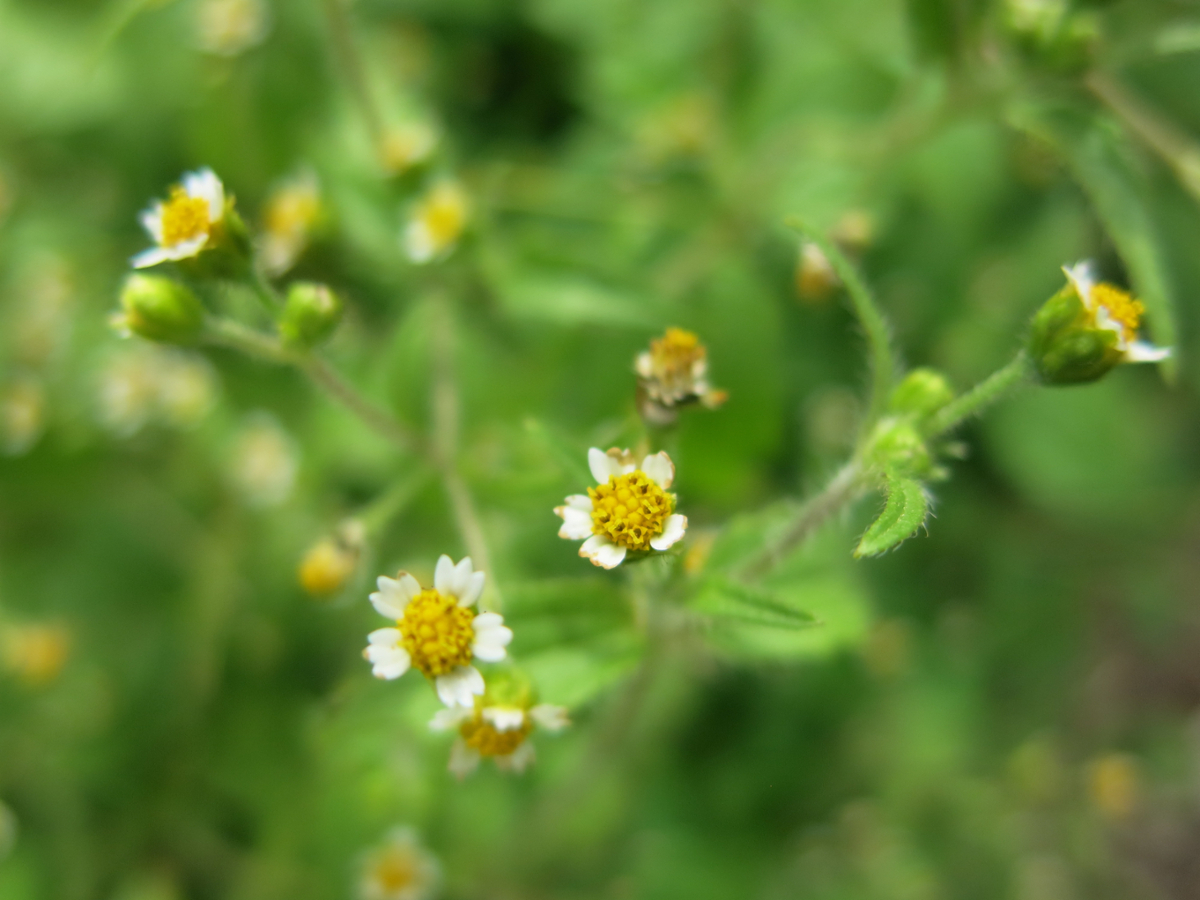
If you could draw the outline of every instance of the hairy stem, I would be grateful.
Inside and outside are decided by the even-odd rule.
[[[1005,366],[995,372],[979,384],[944,407],[932,417],[925,430],[927,436],[932,437],[948,432],[969,418],[978,414],[1012,390],[1028,381],[1032,372],[1030,361],[1023,349]]]

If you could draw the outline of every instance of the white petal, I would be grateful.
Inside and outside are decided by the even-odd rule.
[[[564,502],[566,507],[590,513],[593,511],[593,504],[591,498],[586,494],[579,494],[575,495],[570,495],[566,497]]]
[[[592,535],[581,547],[579,552],[581,556],[587,557],[595,565],[607,569],[615,568],[624,560],[627,552],[626,548],[613,543],[610,539],[602,535]]]
[[[647,456],[643,461],[641,469],[645,475],[665,490],[669,488],[673,482],[675,474],[675,467],[668,454],[664,450],[659,453]]]
[[[637,356],[635,363],[635,372],[644,378],[650,378],[653,374],[653,359],[651,353],[647,352],[643,352]]]
[[[586,539],[592,532],[592,518],[590,512],[566,506],[555,508],[555,512],[564,520],[558,533],[559,537],[567,539],[578,540]]]
[[[483,694],[485,690],[483,676],[472,666],[460,666],[448,673],[437,677],[435,683],[438,695],[444,704],[450,707],[456,706],[474,708],[474,696]]]
[[[474,771],[479,765],[481,758],[477,750],[470,747],[461,739],[456,740],[451,749],[448,768],[451,773],[461,780]]]
[[[403,244],[408,257],[413,263],[422,264],[430,261],[435,254],[435,246],[432,234],[421,219],[415,219],[407,225],[403,237]]]
[[[362,655],[373,665],[373,675],[378,678],[392,680],[405,674],[411,666],[411,658],[407,651],[392,641],[387,633],[393,633],[397,642],[400,634],[394,629],[380,629],[369,636],[370,643]]]
[[[664,523],[664,529],[661,534],[651,539],[650,543],[652,548],[659,551],[664,551],[668,549],[683,537],[687,526],[687,517],[680,514],[672,514]]]
[[[497,613],[481,613],[473,622],[475,636],[471,652],[478,658],[487,662],[498,662],[505,658],[507,645],[512,642],[513,635],[512,630],[503,625],[503,618]]]
[[[481,595],[486,579],[486,574],[481,571],[472,573],[468,580],[465,590],[458,598],[460,606],[467,607],[474,605]]]
[[[521,728],[525,722],[525,712],[522,708],[497,706],[483,708],[481,715],[483,719],[488,722],[499,732],[506,732]]]
[[[435,568],[434,585],[436,590],[443,595],[455,595],[454,589],[456,582],[456,570],[453,562],[448,555],[443,554],[439,558]]]
[[[1063,271],[1088,309],[1092,309],[1092,290],[1096,282],[1096,278],[1093,264],[1089,261],[1082,261],[1070,267],[1064,266]]]
[[[493,758],[498,769],[519,774],[523,773],[527,767],[535,761],[536,753],[532,743],[526,739],[512,753],[505,756],[497,756]]]
[[[590,472],[598,484],[606,484],[611,476],[619,473],[614,459],[598,448],[593,447],[588,450],[588,460]]]
[[[1157,362],[1167,358],[1171,355],[1171,348],[1160,348],[1142,341],[1134,341],[1129,346],[1125,354],[1125,360],[1132,363],[1149,362]]]
[[[456,729],[473,714],[472,710],[459,707],[453,708],[444,708],[435,713],[429,724],[430,729],[436,731],[450,731]]]
[[[159,247],[155,247],[146,250],[138,254],[131,258],[130,263],[133,268],[140,269],[150,267],[172,259],[172,256],[163,248]]]
[[[460,600],[460,605],[466,606],[470,603],[461,603],[462,598],[468,594],[473,573],[473,564],[469,556],[462,559],[455,568],[453,579],[452,595]]]
[[[222,218],[224,211],[225,197],[222,183],[212,170],[207,167],[196,172],[185,175],[183,179],[183,187],[189,196],[201,198],[205,200],[209,208],[209,219],[210,223],[216,222]]]
[[[381,576],[377,579],[378,591],[369,595],[370,601],[380,615],[397,621],[403,617],[404,609],[413,597],[420,592],[419,585],[411,575],[402,572],[396,580]]]
[[[369,644],[374,645],[396,647],[400,645],[401,637],[401,633],[397,628],[387,627],[372,631],[368,636]]]
[[[548,704],[540,704],[533,707],[529,714],[539,728],[553,733],[561,730],[570,724],[567,707]]]
[[[145,211],[139,216],[139,220],[142,225],[156,243],[162,244],[162,217],[164,209],[164,205],[160,202],[156,202],[153,207]]]

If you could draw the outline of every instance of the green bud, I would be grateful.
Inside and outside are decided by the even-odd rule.
[[[282,315],[279,322],[279,331],[286,342],[309,349],[319,344],[330,336],[340,321],[343,309],[341,301],[333,291],[325,285],[307,282],[296,282],[290,286]]]
[[[1069,285],[1058,292],[1037,312],[1032,322],[1028,344],[1029,353],[1039,377],[1046,384],[1080,384],[1096,381],[1123,360],[1123,353],[1118,344],[1119,338],[1115,331],[1098,327],[1073,286]]]
[[[942,408],[954,399],[955,394],[948,381],[941,373],[929,368],[920,368],[910,371],[892,393],[889,403],[890,410],[899,414],[914,414],[920,419],[925,419]]]
[[[865,454],[866,461],[873,467],[884,471],[893,470],[908,476],[921,476],[933,472],[933,459],[926,444],[915,425],[908,419],[888,416],[880,421],[873,432]]]
[[[203,328],[205,316],[204,307],[194,293],[182,284],[160,276],[140,274],[132,274],[126,279],[120,298],[122,310],[121,323],[128,331],[154,341],[179,344],[193,343]]]

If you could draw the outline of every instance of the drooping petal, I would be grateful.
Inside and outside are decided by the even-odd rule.
[[[539,704],[530,709],[529,714],[539,728],[553,733],[561,730],[570,724],[567,707],[550,704]]]
[[[494,756],[494,762],[499,770],[519,774],[523,773],[536,759],[536,752],[532,743],[526,739],[512,753],[505,756]]]
[[[484,694],[485,685],[482,675],[472,666],[458,666],[449,673],[438,676],[435,681],[436,689],[439,697],[446,706],[473,708],[475,696]]]
[[[457,729],[462,723],[472,716],[472,710],[459,707],[444,708],[435,713],[429,724],[430,729],[434,731],[448,731]]]
[[[435,567],[434,586],[437,591],[444,595],[453,595],[456,581],[456,571],[454,563],[448,555],[443,554],[439,558]]]
[[[592,517],[590,513],[570,506],[563,506],[555,509],[555,513],[559,515],[564,521],[558,533],[559,537],[567,539],[578,540],[586,539],[592,532]]]
[[[664,450],[658,453],[649,455],[643,460],[641,469],[645,475],[665,490],[670,488],[675,476],[675,467],[668,454]]]
[[[133,268],[138,269],[147,268],[168,261],[173,257],[162,247],[154,247],[143,251],[131,258],[130,263]]]
[[[673,514],[666,519],[662,533],[651,539],[650,544],[654,550],[663,551],[667,550],[684,536],[688,521],[686,516],[679,514]]]
[[[506,732],[521,728],[525,722],[525,711],[517,707],[492,706],[483,708],[481,715],[483,719],[491,724],[497,732]]]
[[[604,535],[594,535],[582,544],[579,553],[590,560],[595,565],[607,569],[613,569],[624,561],[627,551],[625,547],[616,544]]]
[[[450,753],[448,768],[451,773],[460,780],[475,771],[481,761],[481,757],[478,751],[468,746],[460,737],[452,746]]]
[[[460,606],[467,607],[472,606],[479,598],[482,593],[486,578],[486,574],[483,571],[473,573],[469,576],[465,590],[458,598]]]
[[[1128,347],[1125,354],[1125,360],[1132,363],[1149,362],[1157,362],[1167,358],[1171,355],[1171,348],[1160,348],[1143,341],[1133,341]]]

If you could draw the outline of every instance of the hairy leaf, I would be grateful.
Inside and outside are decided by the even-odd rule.
[[[887,479],[887,498],[884,510],[872,525],[867,529],[854,553],[855,557],[874,556],[879,555],[896,546],[914,534],[924,522],[928,513],[928,499],[923,486],[918,481],[891,473]]]

